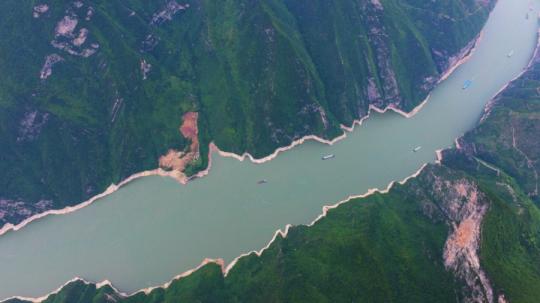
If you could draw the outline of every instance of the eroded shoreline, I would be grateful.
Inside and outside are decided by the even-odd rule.
[[[152,287],[139,290],[131,294],[116,292],[124,296],[131,296],[141,292],[148,294],[153,290],[159,288],[166,288],[173,282],[183,277],[187,276],[198,269],[209,263],[214,263],[220,266],[225,277],[241,258],[254,254],[260,257],[274,242],[279,235],[283,238],[287,237],[289,230],[295,225],[287,224],[284,228],[276,230],[272,238],[267,245],[260,249],[241,254],[225,266],[223,259],[206,259],[198,266],[195,269],[184,272],[161,286]],[[308,227],[312,226],[327,216],[328,212],[352,200],[364,198],[377,193],[382,194],[388,193],[396,183],[403,185],[411,179],[418,177],[429,164],[425,162],[416,172],[400,181],[391,181],[385,189],[373,188],[362,194],[349,196],[345,199],[331,205],[326,205],[322,207],[322,213],[308,224],[301,224]],[[537,33],[537,42],[533,53],[527,65],[520,73],[505,84],[484,106],[484,111],[488,114],[491,105],[495,102],[499,94],[531,68],[538,58],[540,47],[540,28]],[[413,116],[428,102],[429,96],[409,114],[390,106],[383,110],[370,106],[370,110],[374,110],[381,113],[391,110],[408,118]],[[463,135],[454,139],[455,146],[436,150],[436,158],[435,165],[441,165],[443,160],[444,151],[452,148],[461,149],[459,140]],[[248,158],[253,161],[253,157],[246,153],[241,156],[234,154],[220,151],[214,144],[214,146],[222,156],[230,156],[242,161]],[[343,135],[330,141],[319,138],[314,135],[314,140],[331,145],[341,139],[346,137],[346,132]],[[356,124],[361,125],[364,119],[369,118],[369,111],[367,116],[354,122],[351,128],[342,127],[348,132],[352,132]],[[457,62],[458,66],[452,68],[452,72],[460,65],[470,58],[475,47],[473,47],[469,53],[461,60]],[[280,152],[276,151],[274,156],[265,161],[273,159]],[[476,42],[482,37],[483,30],[477,38]],[[109,281],[109,285],[114,288]],[[444,81],[444,78],[439,81]]]
[[[95,284],[97,289],[107,286],[111,287],[117,294],[123,297],[129,297],[141,293],[149,294],[152,291],[160,288],[165,289],[169,287],[172,283],[190,275],[205,266],[211,263],[216,264],[220,266],[225,277],[241,258],[254,254],[260,257],[264,251],[268,249],[279,236],[283,238],[287,237],[289,230],[296,225],[288,224],[282,229],[275,230],[273,237],[265,246],[258,250],[253,250],[238,256],[227,265],[223,259],[204,258],[202,262],[197,266],[182,273],[174,277],[164,284],[141,289],[131,293],[123,292],[114,287],[113,283],[107,279],[100,282],[92,282],[80,277],[76,277],[68,281],[53,291],[45,295],[35,298],[19,296],[14,296],[1,300],[0,302],[4,302],[15,299],[33,302],[37,303],[42,302],[50,296],[59,293],[64,287],[73,282],[80,281],[88,285]],[[318,215],[315,219],[308,224],[301,224],[308,227],[312,226],[327,216],[329,211],[338,207],[355,199],[365,198],[376,193],[384,194],[389,192],[395,184],[404,184],[411,179],[415,178],[429,165],[425,163],[414,173],[400,181],[391,181],[385,189],[372,188],[362,194],[349,196],[345,199],[330,205],[324,205],[322,208],[322,213]]]
[[[68,214],[83,208],[115,192],[132,181],[147,176],[156,176],[170,177],[184,185],[193,179],[206,176],[211,169],[212,155],[216,151],[220,156],[234,158],[240,161],[247,159],[256,164],[261,164],[273,160],[280,153],[289,150],[310,140],[316,141],[328,145],[332,145],[341,140],[346,138],[348,133],[353,132],[356,126],[361,126],[364,121],[370,117],[372,111],[383,114],[391,110],[407,119],[413,117],[426,105],[430,98],[431,92],[422,102],[409,112],[404,111],[391,104],[382,109],[372,105],[369,106],[367,115],[359,119],[354,120],[350,127],[341,124],[343,134],[330,140],[313,135],[304,136],[287,146],[277,148],[273,153],[265,157],[257,159],[247,152],[241,155],[220,150],[212,141],[208,156],[209,162],[207,168],[188,178],[178,171],[166,171],[160,168],[142,172],[132,175],[118,184],[112,184],[103,192],[80,204],[57,210],[51,210],[29,217],[17,225],[7,224],[0,229],[0,236],[10,231],[17,231],[34,221],[50,215],[57,215]],[[108,285],[118,294],[125,297],[134,295],[141,292],[148,294],[154,289],[166,288],[173,282],[189,275],[205,265],[212,263],[219,264],[225,277],[240,259],[254,253],[259,256],[275,241],[278,236],[286,237],[293,224],[288,224],[282,229],[278,229],[266,246],[260,249],[241,254],[226,265],[223,259],[215,259],[205,258],[201,264],[174,277],[164,284],[138,290],[130,294],[122,292],[115,288],[108,279],[95,284],[98,288]],[[400,181],[391,181],[385,189],[373,188],[362,194],[350,196],[336,203],[322,207],[322,213],[306,226],[311,226],[326,216],[329,210],[334,209],[354,199],[364,198],[375,193],[387,193],[396,183],[405,184],[409,179],[417,177],[428,164],[426,162],[413,174]],[[465,46],[469,49],[461,52],[464,56],[452,65],[443,73],[438,81],[437,85],[445,80],[460,66],[471,58],[483,34],[483,29],[472,42]],[[81,278],[77,277],[64,284],[54,291],[38,298],[30,298],[18,296],[5,299],[0,302],[15,299],[37,302],[41,302],[51,295],[57,293],[68,284],[78,280],[88,284],[94,283]],[[436,150],[438,163],[442,157],[441,150]]]
[[[279,147],[271,154],[265,157],[257,159],[247,152],[241,155],[220,150],[212,141],[210,144],[210,148],[208,157],[209,161],[207,168],[190,177],[186,177],[182,172],[176,171],[167,171],[161,168],[140,172],[132,175],[117,184],[112,184],[103,192],[79,204],[61,209],[52,209],[29,217],[17,224],[7,223],[0,228],[0,237],[10,231],[17,231],[34,221],[50,215],[59,215],[68,214],[83,208],[115,192],[122,187],[135,180],[143,177],[156,176],[171,177],[183,185],[187,184],[190,180],[203,177],[207,175],[211,168],[211,164],[212,152],[217,152],[220,156],[234,158],[240,161],[244,161],[247,157],[252,162],[256,164],[261,164],[269,161],[277,157],[279,153],[287,151],[310,140],[316,141],[323,144],[332,145],[341,140],[346,138],[348,133],[353,132],[356,126],[361,126],[364,121],[370,117],[372,111],[383,114],[388,111],[392,111],[406,118],[411,118],[417,114],[427,103],[431,96],[431,92],[423,101],[409,112],[397,108],[395,104],[390,104],[382,109],[372,105],[369,106],[366,116],[359,119],[355,119],[350,126],[341,125],[341,129],[344,130],[343,134],[330,140],[314,135],[308,135],[294,141],[287,146]],[[469,60],[473,54],[482,38],[484,29],[474,39],[459,52],[463,57],[447,68],[447,69],[441,76],[436,85],[444,81],[460,66]]]

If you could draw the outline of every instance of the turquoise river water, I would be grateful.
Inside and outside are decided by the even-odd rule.
[[[476,124],[486,104],[501,87],[521,73],[528,63],[537,42],[537,2],[533,2],[535,10],[529,19],[524,18],[529,9],[529,0],[500,0],[486,25],[482,39],[472,57],[434,90],[426,106],[412,118],[407,119],[393,112],[374,113],[343,140],[331,146],[311,141],[282,153],[274,160],[260,165],[214,155],[210,174],[183,186],[172,179],[156,176],[139,179],[91,205],[70,214],[47,216],[15,232],[9,232],[0,237],[0,300],[12,296],[42,296],[76,276],[96,282],[108,279],[120,290],[128,293],[150,286],[160,285],[178,274],[195,267],[206,257],[223,258],[227,263],[239,255],[265,246],[276,231],[288,224],[308,224],[320,214],[323,205],[333,204],[350,196],[365,193],[371,188],[386,188],[391,181],[403,179],[417,171],[424,163],[435,161],[435,150],[452,146],[454,140]],[[335,153],[336,159],[321,162],[321,155]],[[474,81],[467,90],[461,88],[467,79]],[[268,179],[268,184],[256,185],[260,179]],[[411,152],[415,146],[423,146],[419,152]],[[510,58],[506,56],[512,49],[515,54]]]

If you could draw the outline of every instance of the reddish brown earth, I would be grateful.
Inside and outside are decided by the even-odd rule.
[[[174,170],[182,173],[187,165],[199,157],[199,151],[198,128],[197,124],[198,120],[198,112],[187,112],[182,119],[183,121],[180,127],[180,132],[183,136],[191,141],[191,143],[187,151],[180,151],[172,149],[169,150],[166,155],[161,156],[159,160],[159,165],[161,168]]]

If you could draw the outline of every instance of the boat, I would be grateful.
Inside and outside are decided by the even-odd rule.
[[[260,185],[268,183],[269,182],[265,179],[258,181],[257,184]]]
[[[512,57],[514,54],[514,50],[511,50],[507,55],[508,58]]]
[[[466,80],[463,85],[462,89],[464,90],[470,87],[472,84],[473,83],[472,80]]]
[[[334,154],[327,154],[329,155],[324,155],[322,158],[322,160],[328,160],[336,157],[335,156]]]
[[[417,152],[423,147],[420,146],[418,146],[414,148],[413,151],[413,152]]]

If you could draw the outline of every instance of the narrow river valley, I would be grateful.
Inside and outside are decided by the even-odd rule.
[[[531,18],[524,18],[529,11],[529,0],[500,0],[490,17],[476,48],[470,59],[457,69],[433,91],[424,107],[414,117],[406,118],[392,111],[381,113],[374,112],[343,139],[331,145],[310,141],[278,155],[274,160],[259,164],[213,154],[211,170],[207,176],[182,185],[170,178],[154,176],[138,179],[110,195],[78,211],[64,215],[53,215],[40,219],[17,231],[11,231],[0,237],[0,300],[13,296],[35,297],[44,295],[76,277],[95,282],[110,280],[120,291],[128,293],[165,283],[175,276],[197,266],[206,258],[224,258],[226,265],[240,255],[264,247],[278,229],[282,229],[288,224],[309,224],[321,214],[323,205],[331,205],[374,188],[385,189],[391,181],[402,180],[418,171],[424,163],[436,161],[436,150],[450,147],[455,139],[474,126],[482,115],[486,104],[502,87],[525,70],[537,43],[538,21],[536,17],[540,4],[534,1]],[[331,154],[336,157],[325,160],[321,157]]]

